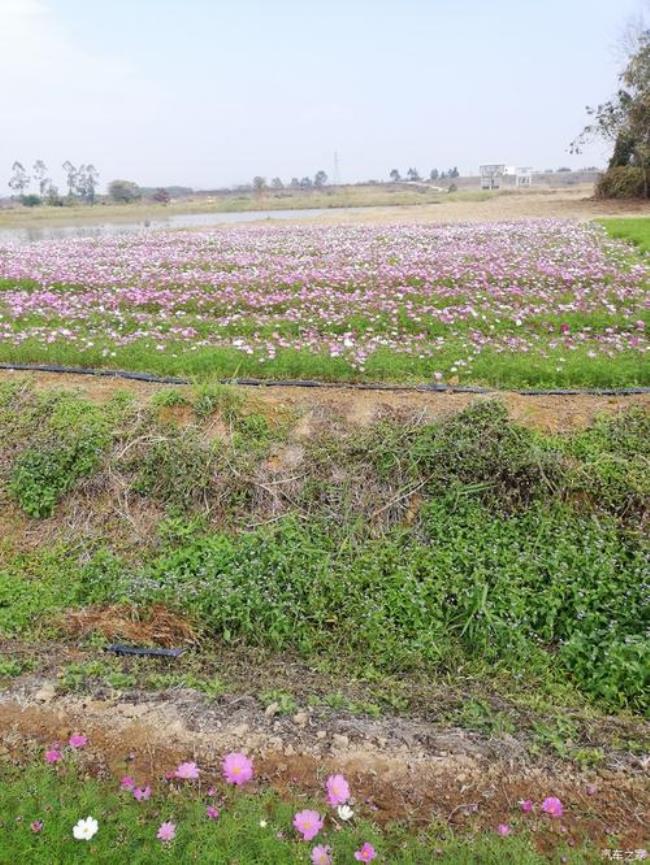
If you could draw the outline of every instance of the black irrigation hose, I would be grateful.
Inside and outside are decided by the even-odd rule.
[[[485,394],[507,392],[515,393],[524,396],[567,396],[584,395],[607,396],[630,396],[650,393],[650,387],[645,387],[578,389],[503,389],[465,386],[451,386],[435,384],[426,384],[409,386],[374,383],[327,382],[312,380],[272,380],[249,378],[220,379],[220,384],[226,384],[249,387],[263,387],[328,388],[344,388],[354,390],[437,393],[445,394],[464,393]],[[107,369],[97,369],[44,364],[38,365],[15,363],[0,363],[0,370],[86,375],[138,381],[159,384],[188,385],[193,383],[186,378],[158,376],[147,373]]]

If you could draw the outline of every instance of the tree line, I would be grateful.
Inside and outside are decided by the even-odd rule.
[[[404,179],[408,182],[416,182],[424,180],[417,169],[413,167],[409,167],[404,178],[402,176],[397,168],[393,168],[389,173],[390,180],[394,182],[399,182]],[[439,171],[436,167],[430,171],[428,179],[433,181],[458,178],[461,174],[456,166],[450,169]]]
[[[62,206],[64,201],[57,186],[49,175],[47,166],[43,160],[39,159],[34,162],[30,174],[23,164],[17,160],[13,163],[8,184],[13,193],[28,207],[43,203],[53,206]],[[67,196],[69,200],[77,199],[91,204],[95,202],[99,177],[99,173],[92,163],[76,166],[68,160],[61,165],[66,175]],[[29,191],[32,183],[36,183],[37,193]]]
[[[270,188],[277,191],[287,188],[294,189],[310,189],[314,188],[319,189],[327,185],[328,177],[327,173],[323,170],[318,170],[312,179],[309,175],[300,179],[294,176],[287,185],[280,177],[274,177],[270,182],[270,186],[265,177],[259,175],[254,177],[252,183],[253,190],[258,194],[262,194]]]

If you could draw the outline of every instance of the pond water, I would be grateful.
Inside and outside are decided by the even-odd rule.
[[[68,237],[99,237],[107,235],[117,235],[151,230],[207,227],[219,224],[226,224],[256,221],[287,220],[304,220],[328,214],[359,211],[367,208],[352,207],[346,208],[279,210],[174,214],[167,216],[145,218],[130,222],[115,222],[7,228],[0,228],[0,244],[7,241],[25,243]]]

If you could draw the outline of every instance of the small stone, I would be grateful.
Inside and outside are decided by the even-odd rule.
[[[299,712],[294,715],[292,719],[295,724],[303,729],[307,725],[308,719],[308,714],[305,712]]]
[[[47,703],[51,702],[55,698],[56,692],[55,688],[51,683],[46,683],[36,692],[34,696],[36,700],[40,702]]]
[[[337,749],[342,748],[346,748],[349,744],[349,740],[348,736],[341,734],[334,734],[332,738],[332,747]]]
[[[264,713],[266,717],[271,718],[278,714],[280,708],[278,702],[271,702],[266,708]]]
[[[285,756],[291,756],[295,754],[295,750],[292,745],[288,744],[284,749],[284,752]]]
[[[325,730],[318,730],[316,733],[316,738],[322,740],[326,738],[327,734]]]

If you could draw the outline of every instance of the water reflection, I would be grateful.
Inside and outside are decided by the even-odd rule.
[[[166,217],[154,217],[131,222],[112,222],[92,224],[4,228],[0,229],[0,244],[7,241],[25,243],[68,237],[99,237],[133,233],[147,230],[204,227],[221,224],[248,222],[262,220],[303,220],[327,214],[358,211],[365,208],[345,208],[253,211],[225,213],[173,214]]]

